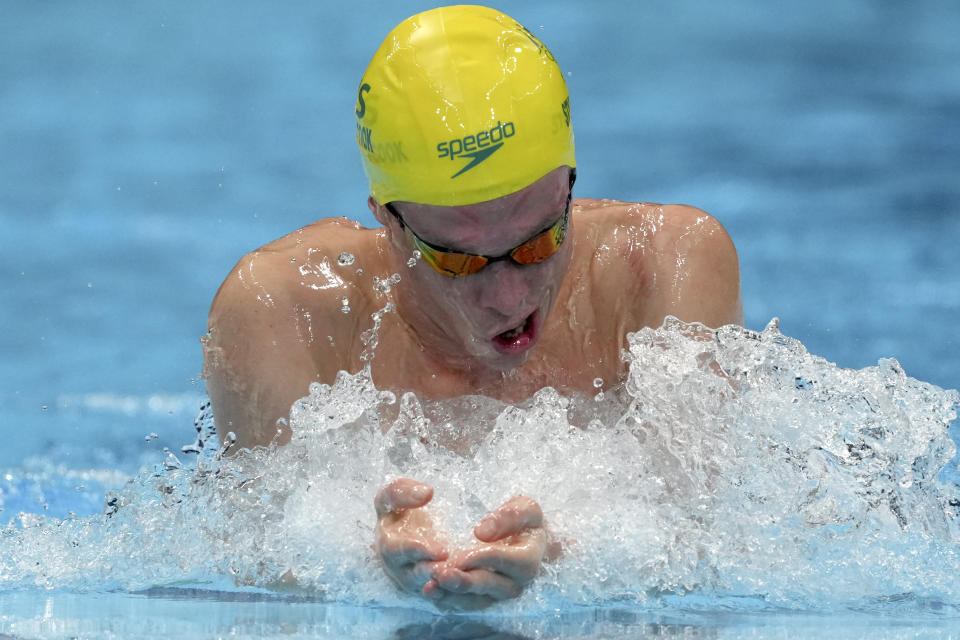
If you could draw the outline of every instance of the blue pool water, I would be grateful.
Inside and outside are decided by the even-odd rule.
[[[82,527],[87,545],[127,545],[95,525],[107,491],[118,491],[143,468],[131,495],[147,500],[153,469],[194,437],[193,421],[204,399],[199,342],[209,302],[226,272],[242,253],[320,217],[344,215],[372,227],[351,119],[356,84],[375,47],[396,21],[428,6],[409,2],[363,2],[340,6],[305,1],[276,4],[177,1],[136,6],[125,3],[23,3],[5,7],[0,32],[0,270],[5,284],[0,290],[0,523],[12,523],[0,540],[0,632],[22,637],[289,635],[411,637],[453,635],[611,637],[627,632],[692,637],[960,636],[960,597],[941,569],[957,561],[957,539],[929,528],[880,544],[898,525],[880,524],[876,538],[840,549],[896,556],[895,578],[861,594],[813,587],[818,574],[850,582],[824,538],[803,536],[805,557],[762,589],[753,574],[739,573],[751,586],[731,591],[722,558],[747,558],[718,540],[715,584],[671,591],[640,576],[622,592],[647,588],[667,594],[637,602],[621,594],[585,588],[585,575],[613,566],[607,555],[568,574],[577,594],[545,590],[523,608],[471,620],[439,618],[386,597],[359,578],[378,606],[360,608],[353,599],[235,587],[208,557],[149,562],[119,578],[80,563],[111,564],[117,558],[70,550],[66,529]],[[618,3],[560,1],[497,4],[546,40],[568,75],[577,140],[579,196],[692,203],[721,219],[740,250],[746,327],[759,331],[776,315],[782,332],[843,369],[862,369],[894,356],[909,377],[946,389],[960,388],[960,252],[960,6],[952,0],[927,0],[901,5],[860,0],[820,0],[784,7],[757,0]],[[135,544],[169,551],[179,532],[201,528],[188,514],[151,541],[147,505],[132,522]],[[910,405],[897,430],[919,429],[923,407]],[[940,477],[943,493],[956,483],[955,460]],[[30,527],[43,532],[37,548],[21,546]],[[785,438],[748,421],[748,434]],[[756,477],[785,471],[756,461]],[[817,363],[817,379],[832,379],[833,369]],[[845,486],[839,476],[827,475],[839,496]],[[866,385],[871,372],[843,384]],[[746,536],[771,532],[747,525]],[[729,496],[722,508],[745,507]]]

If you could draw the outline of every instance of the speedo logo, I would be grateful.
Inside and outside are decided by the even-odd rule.
[[[478,165],[502,147],[506,139],[514,136],[516,132],[514,122],[502,123],[498,121],[497,125],[488,130],[484,130],[475,134],[442,142],[437,145],[438,158],[449,157],[452,161],[458,158],[469,158],[470,162],[452,175],[450,179],[455,178]]]

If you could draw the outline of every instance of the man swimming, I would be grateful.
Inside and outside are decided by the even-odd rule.
[[[211,307],[205,350],[205,376],[221,440],[232,431],[238,448],[289,442],[290,432],[276,426],[312,382],[332,383],[338,371],[356,372],[369,362],[376,387],[437,398],[479,393],[506,401],[520,401],[546,385],[565,393],[590,392],[597,377],[613,385],[627,374],[620,355],[629,331],[659,326],[667,314],[713,327],[742,322],[737,253],[721,224],[693,207],[571,198],[576,174],[570,104],[562,72],[544,44],[512,18],[486,7],[456,6],[427,11],[403,21],[385,38],[361,81],[355,108],[357,139],[370,185],[369,208],[383,227],[370,230],[341,217],[320,220],[243,256],[221,287]],[[373,500],[378,518],[375,545],[386,572],[404,588],[449,606],[474,607],[517,595],[535,577],[550,548],[541,509],[533,497],[516,496],[484,518],[474,530],[475,546],[450,550],[423,507],[432,499],[432,487],[402,477],[384,487]],[[375,357],[369,361],[371,315],[389,305],[391,311],[381,315]]]

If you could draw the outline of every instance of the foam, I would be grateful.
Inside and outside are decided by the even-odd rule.
[[[687,603],[737,599],[795,608],[863,607],[899,594],[960,608],[959,487],[942,473],[956,452],[947,428],[955,417],[960,395],[908,377],[894,359],[858,371],[841,368],[807,352],[799,342],[779,333],[774,321],[761,333],[730,326],[715,331],[669,318],[660,329],[644,329],[628,336],[629,375],[619,386],[606,381],[602,393],[568,398],[547,387],[516,406],[473,395],[427,404],[410,392],[399,397],[375,388],[366,370],[353,375],[341,372],[333,385],[316,384],[291,410],[292,443],[221,459],[205,434],[209,419],[200,420],[197,458],[173,455],[109,496],[104,515],[62,520],[26,514],[0,536],[0,589],[39,586],[104,590],[223,580],[275,589],[289,569],[302,589],[334,602],[431,607],[397,593],[384,575],[371,549],[375,519],[371,501],[378,488],[394,477],[409,476],[435,486],[435,499],[428,507],[455,544],[469,544],[472,527],[487,512],[520,492],[538,500],[564,552],[510,609],[633,601],[656,607],[683,593]]]

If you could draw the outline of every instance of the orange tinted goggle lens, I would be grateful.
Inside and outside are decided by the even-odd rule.
[[[552,256],[559,248],[562,243],[566,228],[566,216],[554,227],[535,237],[511,251],[510,256],[516,263],[524,265],[538,263]]]
[[[489,262],[486,257],[468,254],[450,253],[435,250],[418,241],[417,245],[421,253],[422,258],[435,269],[442,273],[453,276],[465,276],[475,273],[483,268]]]
[[[439,272],[452,276],[466,276],[477,272],[486,266],[489,260],[486,256],[440,251],[426,244],[408,229],[424,260]],[[511,251],[510,258],[517,263],[523,265],[535,264],[548,258],[557,252],[564,239],[567,227],[567,217],[565,216],[552,228],[547,230]]]

